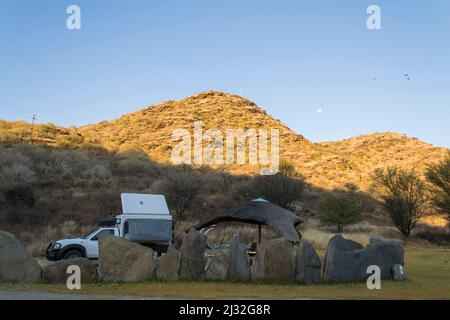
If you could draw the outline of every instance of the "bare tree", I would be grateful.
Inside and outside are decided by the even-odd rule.
[[[396,168],[389,168],[386,171],[380,170],[375,171],[373,188],[372,188],[381,204],[389,214],[394,224],[403,235],[408,237],[417,224],[418,220],[426,214],[426,208],[427,200],[425,183],[412,171],[407,171]]]
[[[158,189],[167,196],[170,207],[174,210],[176,215],[179,220],[183,219],[185,214],[188,210],[193,208],[196,204],[197,197],[200,192],[202,183],[201,182],[201,176],[199,172],[186,165],[183,165],[169,172],[166,177],[162,180],[157,188]]]

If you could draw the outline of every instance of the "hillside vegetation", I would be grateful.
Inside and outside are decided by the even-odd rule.
[[[93,229],[98,221],[121,213],[120,194],[124,192],[141,193],[160,193],[165,194],[177,222],[177,236],[181,235],[185,228],[212,214],[257,196],[252,177],[243,176],[233,176],[222,170],[213,170],[206,167],[191,168],[186,166],[166,166],[155,163],[144,154],[138,153],[129,153],[125,155],[98,155],[87,150],[56,148],[26,144],[0,145],[0,230],[6,230],[13,233],[28,244],[44,245],[54,238],[86,234]],[[182,212],[176,211],[180,196],[188,198],[187,205]]]
[[[193,132],[194,121],[202,121],[204,132],[208,129],[218,129],[224,133],[228,129],[268,129],[280,129],[280,157],[294,164],[297,172],[304,176],[307,181],[318,187],[331,188],[342,187],[349,183],[354,184],[363,190],[367,190],[370,184],[372,175],[376,169],[394,166],[407,170],[414,169],[419,175],[423,175],[428,164],[435,164],[444,158],[449,149],[436,147],[399,133],[375,133],[335,142],[313,143],[301,135],[294,132],[281,122],[273,118],[254,103],[242,97],[215,91],[208,91],[177,101],[169,101],[127,114],[113,121],[107,121],[78,128],[64,128],[49,124],[35,126],[33,141],[38,143],[69,148],[80,148],[93,150],[99,152],[107,151],[114,154],[121,154],[131,151],[137,151],[145,153],[154,161],[165,164],[170,163],[171,152],[177,142],[172,141],[172,133],[177,129],[187,129]],[[23,122],[12,122],[0,121],[0,140],[5,141],[30,141],[30,124]],[[256,174],[258,169],[247,165],[234,165],[229,168],[233,173],[244,174]]]

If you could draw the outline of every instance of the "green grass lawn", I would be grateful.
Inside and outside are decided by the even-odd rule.
[[[406,250],[405,265],[405,270],[407,274],[407,280],[403,282],[383,281],[381,290],[368,290],[365,283],[305,285],[295,284],[266,283],[262,284],[250,283],[212,282],[184,282],[168,283],[155,281],[133,284],[84,284],[82,290],[73,293],[105,294],[109,295],[184,298],[263,298],[284,299],[307,298],[390,299],[450,299],[450,250],[438,249],[424,249],[410,248]],[[31,291],[61,292],[70,293],[63,285],[57,285],[35,284],[31,285],[13,284],[0,284],[0,290]]]

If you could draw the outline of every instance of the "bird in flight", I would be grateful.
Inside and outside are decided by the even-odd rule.
[[[407,78],[409,77],[409,74],[408,73],[403,76]]]

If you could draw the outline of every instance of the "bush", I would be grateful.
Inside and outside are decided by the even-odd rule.
[[[154,176],[158,173],[157,169],[157,165],[152,161],[145,155],[137,154],[132,154],[125,157],[121,157],[116,163],[116,165],[114,169],[114,173],[120,176],[135,176],[142,177],[147,175]]]
[[[421,239],[424,239],[433,244],[440,246],[448,246],[450,243],[450,234],[448,231],[446,232],[442,230],[425,230],[417,232],[417,237]]]
[[[386,172],[379,170],[375,172],[372,188],[381,204],[389,214],[394,224],[397,228],[404,236],[408,237],[416,226],[417,222],[426,214],[425,205],[427,204],[426,189],[425,183],[412,171],[407,171],[395,168],[389,168]]]
[[[197,197],[201,189],[201,177],[198,171],[186,165],[182,165],[168,172],[166,176],[156,183],[153,187],[154,188],[166,196],[170,207],[172,208],[179,220],[183,220],[186,212],[196,206]]]
[[[279,171],[276,175],[258,176],[255,180],[255,189],[259,195],[272,202],[284,208],[288,209],[292,209],[293,202],[298,201],[303,193],[305,186],[304,180],[297,174],[293,165],[287,162],[281,162]]]
[[[4,188],[10,188],[18,185],[25,184],[29,184],[35,181],[36,175],[34,171],[28,167],[18,163],[7,167],[3,167],[0,171],[0,180],[2,184],[1,187]]]
[[[319,214],[318,218],[322,225],[330,226],[334,226],[339,233],[343,232],[345,227],[358,222],[361,220],[361,207],[355,197],[350,196],[343,193],[330,193],[325,195],[319,206]]]
[[[450,152],[446,159],[445,159],[437,165],[433,166],[429,166],[427,170],[426,175],[428,181],[431,185],[431,199],[433,203],[438,209],[441,213],[447,215],[447,218],[450,222]]]
[[[8,205],[13,206],[25,206],[30,208],[34,207],[35,203],[34,195],[33,191],[30,187],[24,186],[18,186],[11,189],[5,191],[5,199]]]

